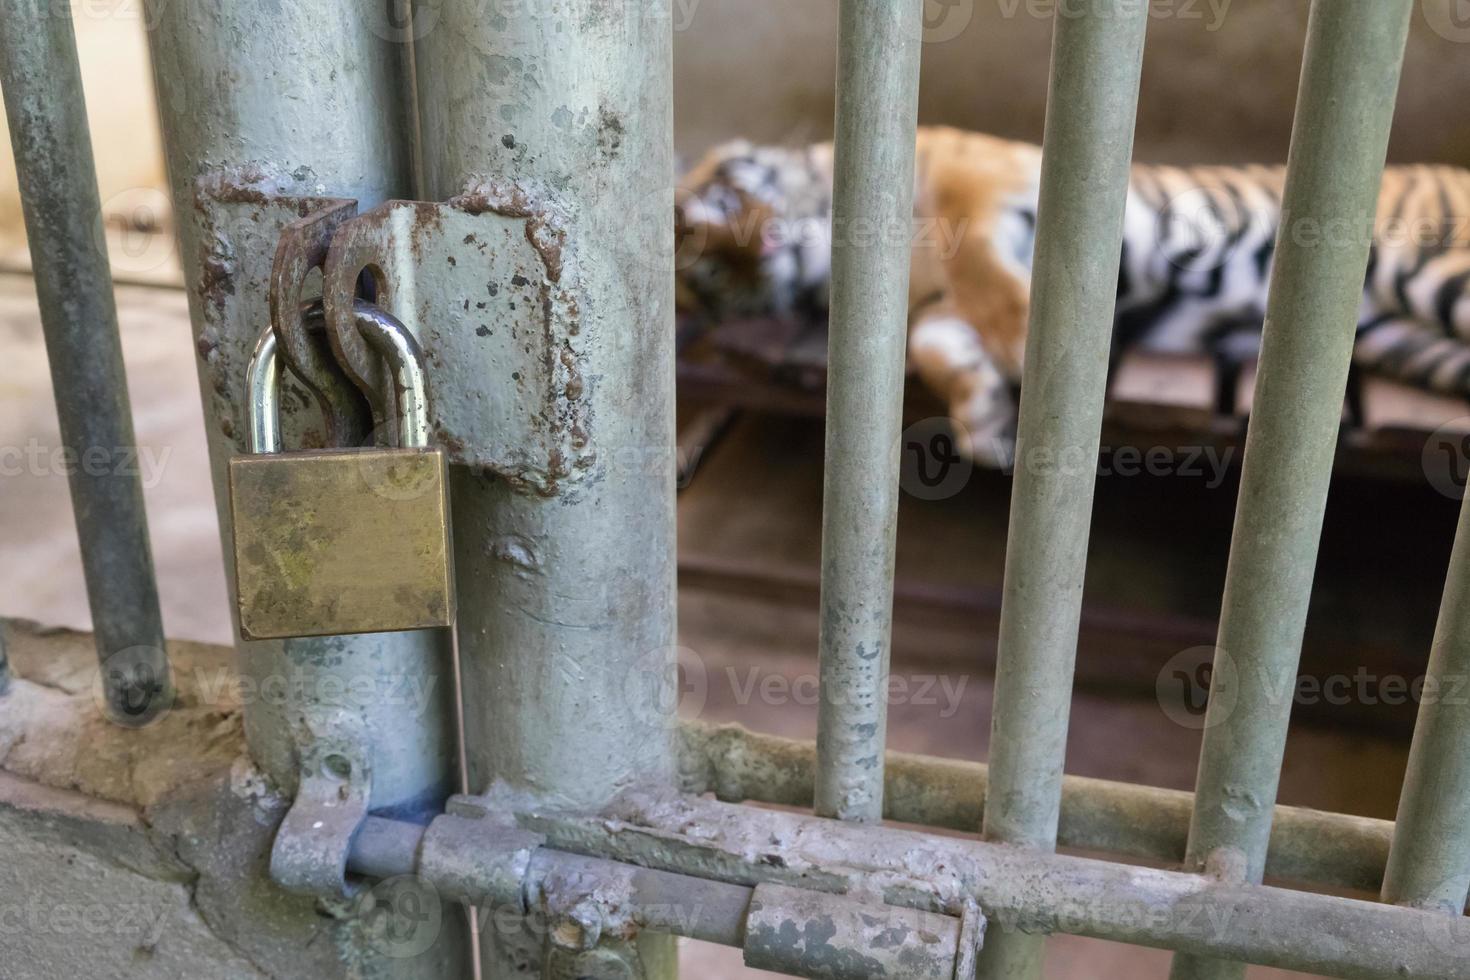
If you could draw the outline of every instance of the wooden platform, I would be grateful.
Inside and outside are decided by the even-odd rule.
[[[825,415],[826,324],[789,319],[734,321],[711,327],[687,320],[679,324],[679,391],[682,400],[715,408],[814,417]],[[1229,447],[1237,463],[1253,390],[1254,368],[1243,371],[1234,396],[1234,415],[1216,411],[1219,380],[1211,360],[1203,356],[1179,357],[1135,352],[1126,356],[1111,386],[1103,433],[1103,447],[1202,446],[1222,453]],[[1345,425],[1337,466],[1338,473],[1423,481],[1425,449],[1435,432],[1470,433],[1470,402],[1447,398],[1376,377],[1361,378],[1364,413],[1363,426]],[[904,409],[908,422],[946,414],[943,404],[911,377]]]

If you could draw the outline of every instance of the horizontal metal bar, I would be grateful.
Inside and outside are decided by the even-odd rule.
[[[606,939],[629,941],[645,930],[741,948],[748,966],[795,975],[840,980],[875,980],[886,977],[908,980],[970,980],[984,922],[974,910],[958,916],[769,883],[731,883],[709,876],[680,873],[537,846],[523,862],[503,858],[526,850],[529,836],[498,820],[445,816],[431,828],[369,816],[354,840],[347,867],[352,873],[380,878],[417,875],[444,897],[467,900],[464,885],[488,912],[533,913],[545,919],[553,945],[569,951],[586,950]],[[430,838],[448,842],[459,859],[451,872],[440,858],[425,858]]]
[[[1193,793],[1069,775],[1063,778],[1058,836],[1059,846],[1137,859],[1175,863],[1183,860]],[[737,725],[716,726],[688,721],[681,723],[681,789],[690,794],[713,793],[724,802],[748,801],[798,807],[813,805],[814,744],[752,732]],[[1375,893],[1380,890],[1394,825],[1391,821],[1278,805],[1275,809],[1266,873],[1274,878]],[[973,831],[980,823],[988,792],[989,770],[985,764],[896,752],[887,753],[884,818],[892,821],[962,831]]]
[[[70,487],[107,708],[111,718],[123,725],[145,725],[171,704],[172,690],[141,483],[136,468],[126,464],[136,448],[71,11],[49,0],[19,0],[6,5],[4,30],[0,30],[0,73],[63,445],[71,460]]]
[[[822,576],[819,648],[820,684],[816,810],[823,815],[853,820],[879,820],[881,812],[895,548],[910,260],[909,254],[923,5],[882,0],[841,0],[839,23],[828,380],[822,537]],[[855,228],[876,221],[885,233],[857,238]]]
[[[1066,933],[1355,980],[1397,977],[1450,977],[1470,975],[1470,920],[1359,900],[1221,880],[1177,871],[1157,870],[990,843],[729,804],[654,790],[626,793],[610,811],[592,816],[547,812],[517,813],[520,826],[544,836],[549,847],[653,868],[741,884],[772,882],[847,894],[880,894],[890,904],[933,910],[949,908],[957,898],[972,898],[989,920],[987,947],[998,933]]]
[[[1313,0],[1300,89],[1224,594],[1185,866],[1256,882],[1263,878],[1292,704],[1274,696],[1279,684],[1296,678],[1352,351],[1412,6],[1410,0]],[[1244,975],[1241,965],[1177,959],[1172,980],[1228,980]],[[1315,237],[1297,233],[1310,224],[1339,230]]]
[[[605,883],[619,877],[630,895],[637,895],[636,911],[630,910],[640,925],[650,929],[729,946],[742,946],[744,920],[754,887],[638,867],[540,847],[535,852],[524,880],[517,889],[531,895],[544,892],[557,877],[580,877]],[[347,868],[353,874],[382,879],[422,873],[419,854],[429,828],[421,825],[372,815],[365,820],[353,841]],[[679,915],[679,909],[698,909],[699,915]]]

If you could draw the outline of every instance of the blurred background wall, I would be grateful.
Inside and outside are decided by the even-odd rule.
[[[1162,162],[1283,161],[1288,143],[1309,0],[1153,0],[1138,124],[1138,159]],[[833,116],[837,0],[675,0],[676,142],[686,158],[733,134],[761,141],[796,143],[830,136]],[[1019,139],[1041,140],[1052,18],[1056,10],[1082,10],[1092,0],[924,0],[928,42],[923,52],[920,122],[950,124]],[[1460,110],[1470,94],[1470,0],[1418,0],[1391,155],[1399,161],[1442,161],[1470,165],[1470,115]]]
[[[104,210],[115,224],[120,221],[131,225],[167,222],[168,214],[161,194],[166,186],[141,0],[56,0],[57,12],[71,12],[75,27]],[[11,146],[7,131],[0,145],[0,266],[12,268],[29,264],[24,251],[24,230]]]
[[[1151,161],[1279,161],[1286,154],[1309,0],[1154,0],[1138,128],[1138,158]],[[716,142],[738,136],[793,145],[831,136],[838,0],[672,0],[675,41],[676,144],[686,163]],[[927,28],[920,112],[924,123],[945,123],[1035,142],[1041,139],[1052,16],[1058,11],[1080,10],[1093,0],[925,0]],[[152,98],[142,0],[69,0],[81,51],[105,208],[112,226],[166,221],[165,184]],[[1470,114],[1460,110],[1470,95],[1470,0],[1418,0],[1391,154],[1395,160],[1470,163]],[[0,166],[0,265],[24,261],[20,211],[7,137]],[[442,0],[486,5],[521,5],[549,0]],[[125,254],[118,272],[130,272]],[[151,253],[138,264],[155,264]]]

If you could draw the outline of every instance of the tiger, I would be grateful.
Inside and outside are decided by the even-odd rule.
[[[907,358],[918,378],[946,405],[958,450],[981,464],[1004,468],[1012,463],[1027,328],[1041,170],[1040,146],[947,127],[920,127],[917,134],[910,258]],[[1129,350],[1210,355],[1220,371],[1234,374],[1258,352],[1282,211],[1285,168],[1279,165],[1173,166],[1134,163],[1127,191],[1114,323],[1111,367]],[[799,148],[756,145],[739,139],[717,147],[684,173],[675,196],[676,308],[713,320],[774,315],[824,316],[830,292],[834,147],[829,141]],[[1447,165],[1390,166],[1384,171],[1353,354],[1353,367],[1443,394],[1470,398],[1470,171]],[[1292,233],[1307,236],[1352,233],[1339,225],[1292,222]]]

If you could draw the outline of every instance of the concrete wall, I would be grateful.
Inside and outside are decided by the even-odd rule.
[[[1140,160],[1183,162],[1279,161],[1286,157],[1309,0],[1154,0],[1144,75],[1138,132]],[[837,0],[675,0],[676,137],[686,160],[717,141],[739,134],[759,141],[798,143],[832,134]],[[1043,124],[1052,15],[1057,8],[1079,10],[1092,0],[925,0],[930,42],[925,46],[920,121],[950,124],[1038,142]],[[1470,114],[1460,110],[1470,92],[1470,6],[1458,0],[1417,0],[1392,158],[1470,164]]]

